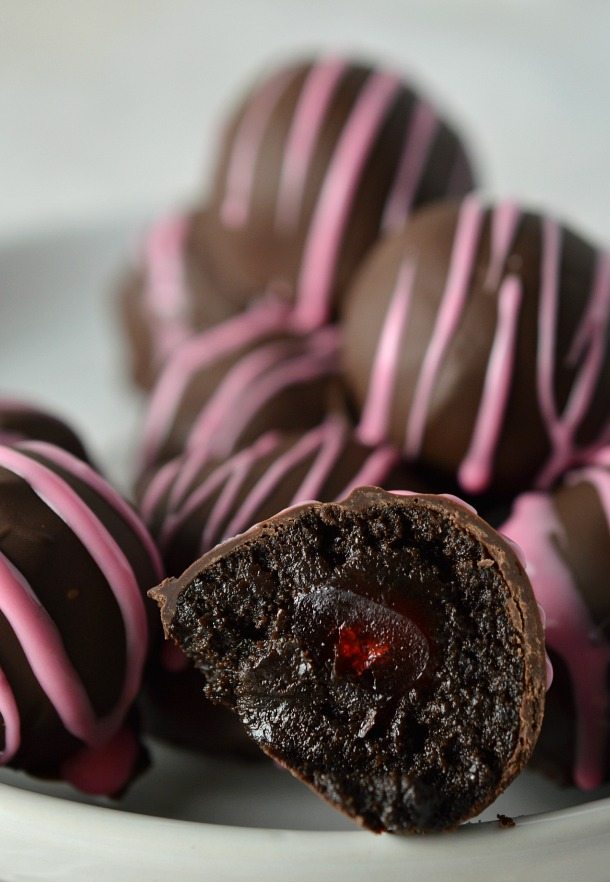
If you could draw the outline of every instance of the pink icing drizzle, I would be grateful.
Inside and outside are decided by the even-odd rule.
[[[599,644],[592,641],[594,626],[576,583],[561,554],[561,546],[567,541],[550,496],[543,493],[527,493],[517,499],[510,518],[501,528],[502,532],[518,543],[524,551],[527,559],[527,570],[537,599],[546,613],[546,644],[563,658],[573,683],[576,718],[577,747],[573,775],[576,785],[584,791],[601,785],[606,761],[608,698],[606,680],[610,657],[610,647],[607,642]],[[610,475],[597,470],[589,470],[574,476],[572,483],[583,478],[593,483],[597,489],[608,519],[610,515]]]
[[[335,58],[328,58],[312,66],[306,79],[294,112],[293,120],[287,138],[283,162],[280,173],[276,218],[276,230],[281,231],[291,231],[297,226],[301,209],[307,176],[329,107],[338,86],[347,69],[347,63],[343,60]]]
[[[582,363],[574,382],[563,413],[558,415],[554,395],[554,344],[557,312],[560,230],[551,222],[546,220],[543,232],[545,245],[543,257],[540,326],[539,332],[540,342],[538,368],[538,392],[540,405],[552,449],[549,459],[536,480],[540,488],[546,488],[577,459],[583,460],[591,451],[576,451],[575,435],[590,406],[607,347],[607,332],[610,309],[610,254],[603,252],[599,253],[590,299],[580,324],[576,331],[568,359],[573,364],[581,356]],[[592,445],[592,451],[608,440],[604,431],[599,440]]]
[[[87,740],[99,744],[115,732],[122,721],[139,688],[147,647],[147,625],[143,601],[135,575],[125,555],[105,527],[66,482],[48,468],[20,451],[12,448],[0,447],[0,465],[25,480],[36,494],[62,519],[84,545],[106,579],[117,601],[125,626],[127,649],[125,678],[120,696],[115,707],[107,717],[97,721],[95,730]],[[43,664],[38,656],[37,669]],[[37,651],[43,652],[43,644]]]
[[[81,681],[66,653],[61,636],[54,622],[39,601],[25,578],[0,551],[0,610],[10,625],[17,638],[34,674],[65,727],[71,734],[88,744],[94,744],[102,737],[94,711]]]
[[[460,209],[448,276],[436,322],[422,365],[415,389],[406,431],[405,453],[408,458],[417,458],[422,444],[432,393],[446,351],[458,326],[467,297],[484,211],[477,197],[469,196],[463,202]]]
[[[150,331],[156,361],[161,361],[179,344],[188,337],[190,332],[187,324],[188,302],[184,272],[184,257],[185,245],[190,226],[189,218],[179,215],[170,215],[161,219],[151,228],[145,241],[143,259],[146,276],[143,292],[143,301],[149,312]]]
[[[79,790],[89,794],[117,794],[128,782],[136,762],[139,751],[138,741],[133,731],[124,726],[102,745],[82,750],[65,760],[61,767],[61,776]]]
[[[226,456],[231,454],[240,436],[257,412],[284,389],[310,382],[317,378],[335,374],[338,349],[338,330],[334,327],[325,327],[297,343],[283,340],[257,349],[238,360],[219,385],[211,399],[205,404],[193,424],[185,446],[187,450],[198,452],[181,471],[172,493],[174,497],[182,493],[206,459],[212,456]]]
[[[472,493],[482,492],[490,483],[493,467],[493,457],[496,451],[511,390],[519,312],[522,296],[520,278],[508,275],[503,281],[498,296],[498,321],[485,376],[483,391],[469,448],[458,470],[458,480],[462,487]]]
[[[280,443],[280,434],[272,431],[264,434],[253,444],[222,463],[207,476],[205,480],[188,493],[189,487],[185,486],[180,494],[171,494],[167,515],[163,524],[160,541],[163,548],[167,548],[176,533],[192,513],[199,507],[237,471],[245,478],[247,472],[241,468],[245,462],[250,469],[256,461],[266,456]],[[212,511],[207,521],[219,522],[220,518]],[[187,453],[182,463],[188,467],[193,456]],[[216,503],[225,508],[220,496]],[[196,470],[192,477],[196,477]]]
[[[249,101],[236,131],[228,161],[225,193],[220,209],[220,217],[226,227],[238,229],[247,224],[254,183],[256,164],[269,121],[280,100],[298,72],[295,68],[284,68],[267,79]]]
[[[394,74],[376,72],[370,75],[358,97],[342,132],[329,165],[316,206],[305,245],[297,291],[296,314],[303,327],[311,329],[324,323],[329,317],[334,274],[342,239],[352,203],[357,191],[363,169],[385,117],[400,88],[400,79]]]
[[[131,506],[92,468],[87,464],[68,452],[49,443],[40,441],[27,441],[20,444],[20,449],[39,454],[85,483],[102,499],[117,512],[137,537],[146,551],[157,579],[161,580],[165,574],[159,551],[142,521]]]
[[[252,343],[272,332],[285,330],[288,326],[288,307],[283,304],[271,302],[229,319],[217,326],[194,336],[179,349],[168,362],[159,379],[151,397],[144,424],[141,459],[145,468],[153,464],[169,433],[185,389],[199,371],[204,370],[214,362]]]
[[[13,692],[7,678],[0,667],[0,716],[3,722],[4,730],[4,745],[3,749],[0,753],[0,765],[9,763],[19,748],[20,742],[20,716]]]
[[[389,425],[392,399],[395,390],[401,341],[407,325],[410,309],[415,271],[411,263],[404,260],[399,269],[396,285],[387,310],[374,359],[366,398],[357,432],[359,439],[364,443],[373,445],[381,442],[387,435]]]
[[[434,138],[437,132],[439,123],[432,107],[426,102],[418,101],[412,113],[406,134],[401,160],[398,166],[396,176],[387,198],[382,217],[381,227],[383,231],[396,229],[402,225],[409,216]]]

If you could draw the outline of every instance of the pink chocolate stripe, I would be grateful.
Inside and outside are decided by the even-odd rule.
[[[150,524],[156,508],[164,496],[169,490],[177,474],[180,464],[180,458],[177,457],[162,466],[154,475],[147,487],[143,498],[139,508],[141,515],[146,523]]]
[[[172,215],[163,218],[152,227],[145,242],[143,260],[146,275],[143,293],[143,300],[149,314],[150,332],[155,350],[155,357],[162,360],[180,343],[188,336],[189,332],[186,322],[188,310],[188,299],[184,274],[184,257],[185,245],[190,226],[190,219],[180,215]]]
[[[562,657],[572,680],[576,714],[577,745],[574,779],[578,787],[587,791],[601,785],[606,762],[608,699],[606,680],[610,657],[609,643],[597,644],[592,641],[593,623],[572,575],[565,563],[561,551],[566,539],[550,496],[543,493],[527,493],[518,498],[510,518],[500,530],[519,544],[525,553],[528,571],[536,597],[546,614],[546,644]],[[610,475],[599,473],[595,476],[585,476],[598,488],[608,518],[610,502]]]
[[[73,735],[89,745],[95,744],[98,737],[98,728],[94,711],[82,683],[67,654],[57,627],[36,596],[25,578],[0,551],[0,612],[5,616],[20,644],[34,675],[53,706],[66,729]]]
[[[448,276],[435,327],[426,352],[416,386],[406,430],[405,453],[408,458],[416,458],[419,454],[423,441],[432,393],[445,353],[460,322],[467,299],[470,279],[476,254],[484,210],[478,199],[472,195],[464,199],[460,209]]]
[[[325,119],[335,92],[347,68],[347,63],[342,59],[328,58],[313,65],[308,74],[296,107],[287,140],[280,176],[276,217],[276,229],[280,232],[291,232],[297,227],[299,220],[307,177],[320,136]]]
[[[315,328],[328,320],[331,310],[330,301],[337,261],[351,206],[356,194],[364,167],[391,105],[401,87],[399,78],[394,74],[376,72],[370,75],[357,99],[339,139],[324,180],[305,245],[297,291],[296,314],[304,328]]]
[[[4,672],[0,669],[0,719],[3,725],[4,745],[3,749],[0,753],[0,766],[9,763],[19,748],[21,737],[20,715],[13,692]]]
[[[360,486],[381,486],[385,484],[392,469],[399,463],[401,458],[399,453],[395,448],[385,444],[374,449],[365,461],[359,471],[337,497],[339,499],[345,498],[356,488]]]
[[[62,519],[82,543],[105,577],[121,611],[126,631],[127,654],[125,678],[122,693],[113,711],[100,725],[100,740],[111,735],[122,721],[129,706],[138,692],[147,650],[147,624],[143,600],[136,578],[125,555],[105,527],[66,482],[49,469],[27,455],[13,448],[1,447],[0,452],[0,465],[25,480],[36,494]]]
[[[387,310],[372,367],[368,390],[357,432],[358,437],[363,443],[372,445],[380,443],[387,437],[393,396],[395,392],[401,348],[408,320],[415,272],[414,266],[404,260],[399,269],[396,285]]]
[[[20,444],[20,449],[39,454],[85,483],[119,515],[137,537],[147,553],[156,576],[159,581],[164,577],[164,571],[159,552],[148,531],[140,518],[129,504],[93,469],[87,464],[68,452],[49,443],[38,441],[27,441]]]
[[[486,372],[482,396],[469,449],[459,468],[458,479],[461,486],[469,492],[476,493],[484,491],[489,485],[493,468],[493,460],[502,429],[512,383],[519,313],[522,296],[521,282],[517,276],[507,276],[502,284],[498,297],[498,320]]]
[[[321,441],[320,451],[294,496],[292,502],[305,501],[311,499],[319,499],[322,493],[322,489],[332,468],[336,464],[345,445],[349,428],[347,423],[342,417],[331,415],[324,421],[324,435]]]
[[[610,255],[601,251],[598,259],[590,299],[574,338],[568,360],[572,364],[581,357],[582,363],[578,371],[565,407],[560,417],[556,414],[556,407],[547,405],[544,411],[547,429],[552,450],[548,461],[537,478],[537,485],[544,488],[551,485],[560,473],[570,466],[576,460],[581,460],[589,455],[591,451],[577,451],[575,436],[592,403],[607,348],[607,332],[610,313]],[[546,394],[554,400],[554,389],[551,380],[545,375],[545,383],[551,385]],[[593,448],[608,441],[604,432]]]
[[[228,163],[225,194],[220,209],[220,217],[226,227],[238,229],[244,227],[248,221],[254,183],[256,165],[268,124],[280,100],[299,71],[295,68],[284,68],[265,81],[248,103],[235,135]]]
[[[494,289],[499,286],[509,253],[515,237],[521,217],[521,212],[516,203],[509,201],[499,203],[492,213],[491,226],[491,254],[485,284],[486,288]]]
[[[316,451],[323,442],[328,430],[326,424],[322,424],[301,437],[296,444],[274,461],[267,471],[251,491],[227,526],[224,537],[235,535],[250,527],[258,509],[289,472],[305,459]],[[302,500],[295,495],[291,504]]]
[[[409,122],[400,163],[383,212],[381,227],[383,231],[394,230],[401,226],[410,214],[439,123],[433,109],[427,102],[417,101]]]
[[[160,377],[151,398],[144,425],[141,458],[145,468],[153,464],[163,444],[167,438],[184,392],[196,373],[204,369],[215,361],[252,343],[271,332],[284,330],[288,327],[289,313],[287,305],[272,302],[234,317],[211,329],[198,334],[190,340],[170,359]]]

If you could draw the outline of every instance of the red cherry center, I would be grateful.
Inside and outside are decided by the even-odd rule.
[[[389,655],[391,648],[388,643],[381,642],[369,635],[360,632],[355,628],[344,624],[340,626],[336,650],[336,666],[344,672],[350,671],[359,676],[374,665],[377,661]]]

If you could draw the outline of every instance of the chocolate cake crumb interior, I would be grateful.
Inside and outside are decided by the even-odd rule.
[[[479,536],[457,521],[450,508],[387,502],[385,493],[381,502],[363,507],[338,505],[304,506],[294,518],[267,521],[198,572],[194,567],[183,579],[169,631],[205,675],[205,695],[234,708],[259,746],[328,800],[373,831],[419,831],[451,828],[489,803],[506,776],[521,736],[520,716],[525,686],[522,623],[503,570]]]

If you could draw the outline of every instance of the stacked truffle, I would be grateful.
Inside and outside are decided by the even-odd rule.
[[[354,820],[375,831],[418,832],[451,828],[487,807],[528,762],[543,728],[536,755],[540,764],[585,789],[610,777],[608,732],[610,465],[610,257],[558,222],[507,202],[489,206],[471,194],[474,176],[463,144],[434,109],[392,73],[334,57],[279,67],[255,86],[227,122],[207,203],[157,222],[121,295],[136,382],[150,391],[135,480],[137,504],[158,548],[138,517],[90,466],[79,440],[66,425],[43,412],[6,400],[0,407],[0,761],[38,774],[62,777],[91,792],[120,792],[144,763],[134,704],[145,680],[149,731],[213,747],[201,693],[238,719],[255,744]],[[501,530],[525,550],[525,557],[452,492],[457,491],[488,512],[515,503]],[[544,724],[546,673],[543,624],[546,614],[547,642],[556,670]],[[142,600],[147,589],[159,604],[166,636],[174,642],[161,649],[155,605]]]
[[[140,743],[134,705],[140,690],[150,643],[159,633],[145,602],[145,593],[163,573],[156,547],[137,515],[92,467],[69,451],[39,438],[52,437],[69,448],[84,449],[70,428],[51,415],[15,401],[3,402],[1,417],[4,439],[0,453],[0,763],[46,777],[59,777],[88,793],[118,794],[146,764],[146,752]]]
[[[134,377],[152,388],[141,446],[137,499],[173,577],[155,591],[166,631],[202,673],[205,696],[237,713],[253,741],[332,803],[373,830],[418,831],[451,827],[487,806],[529,759],[540,730],[546,679],[539,604],[547,610],[550,650],[559,659],[549,718],[575,733],[571,759],[553,741],[554,723],[544,727],[537,758],[582,787],[596,786],[606,777],[607,644],[590,649],[599,675],[592,686],[576,675],[557,631],[556,597],[544,587],[548,565],[532,573],[533,593],[516,552],[460,501],[428,492],[460,492],[487,512],[502,511],[520,490],[549,494],[571,469],[585,467],[610,441],[610,258],[557,221],[507,202],[489,206],[471,194],[472,170],[461,142],[429,106],[390,73],[330,58],[279,68],[252,89],[226,126],[207,205],[155,227],[123,301],[133,342]],[[505,528],[534,561],[545,538],[520,526],[521,501]],[[327,746],[337,742],[350,757],[343,765]],[[465,646],[463,664],[453,661],[453,639]],[[494,699],[483,712],[477,685]],[[582,612],[582,648],[590,639]],[[456,709],[465,726],[448,725]]]

